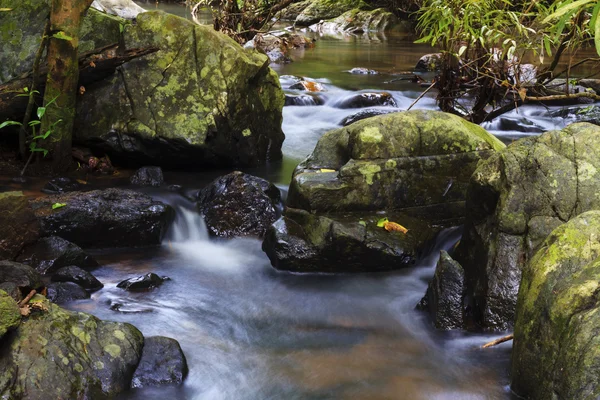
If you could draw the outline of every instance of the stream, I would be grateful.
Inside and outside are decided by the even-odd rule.
[[[224,240],[209,238],[204,222],[186,197],[163,189],[143,189],[146,193],[174,207],[177,216],[160,248],[92,251],[102,266],[93,273],[105,286],[90,299],[67,304],[67,308],[91,313],[103,319],[132,323],[147,336],[164,335],[179,340],[191,369],[184,385],[132,390],[122,395],[120,399],[213,399],[217,400],[314,399],[510,399],[508,374],[511,342],[481,351],[480,345],[501,335],[437,332],[423,315],[413,309],[424,294],[441,249],[450,249],[461,237],[460,227],[442,231],[432,251],[414,267],[389,273],[345,275],[294,274],[273,270],[257,239],[243,238]],[[412,69],[421,55],[432,51],[426,46],[413,44],[414,38],[405,35],[364,37],[319,37],[315,49],[293,51],[294,63],[273,66],[280,75],[283,89],[291,85],[294,76],[305,76],[324,84],[323,106],[285,106],[283,128],[286,136],[283,161],[245,172],[265,177],[286,191],[294,166],[311,152],[320,136],[329,129],[338,128],[341,120],[359,110],[335,108],[337,103],[353,93],[368,90],[391,92],[401,110],[410,106],[424,88],[409,82],[388,82],[399,72]],[[505,115],[507,119],[548,129],[560,128],[567,122],[548,117],[548,108],[529,106]],[[150,272],[168,276],[172,279],[149,293],[131,293],[115,287],[121,280]],[[190,192],[229,170],[206,173],[167,172],[166,182],[181,184]],[[495,120],[483,126],[507,141],[537,132],[507,129]],[[156,7],[190,18],[185,7],[173,4],[138,3],[148,9]],[[345,71],[355,67],[372,68],[382,73],[375,75],[352,75]],[[415,108],[435,109],[434,94],[426,95]]]

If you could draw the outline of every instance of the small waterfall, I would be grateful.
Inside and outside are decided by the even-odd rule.
[[[198,211],[182,204],[172,205],[175,211],[175,217],[165,236],[166,240],[177,243],[192,241],[208,241],[208,233],[206,225],[203,218]]]

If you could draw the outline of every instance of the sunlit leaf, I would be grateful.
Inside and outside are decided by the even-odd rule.
[[[50,37],[57,39],[70,41],[74,38],[68,35],[64,32],[63,31],[59,31],[57,32]]]
[[[6,121],[0,124],[0,129],[1,129],[8,126],[19,125],[23,125],[19,122],[15,121],[9,121],[11,120],[7,121]]]
[[[56,209],[64,207],[68,204],[64,203],[57,203],[59,202],[52,204],[52,208],[53,210]]]
[[[408,232],[408,229],[401,225],[395,222],[388,221],[384,223],[384,229],[389,232],[401,232],[405,234]]]

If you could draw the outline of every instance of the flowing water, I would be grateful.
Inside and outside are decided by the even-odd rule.
[[[508,399],[508,367],[511,344],[506,343],[489,350],[480,350],[479,346],[494,337],[460,332],[437,332],[415,307],[425,291],[441,249],[450,249],[460,237],[460,228],[444,230],[440,235],[434,249],[413,268],[390,273],[346,275],[307,274],[301,275],[276,271],[272,268],[257,239],[241,238],[226,240],[209,238],[203,220],[184,196],[155,188],[147,193],[175,207],[176,218],[160,248],[99,251],[95,253],[102,266],[93,272],[106,285],[90,299],[69,304],[68,308],[89,312],[105,319],[133,323],[147,336],[158,335],[173,337],[181,343],[191,369],[184,385],[133,390],[124,394],[123,399],[225,399],[229,400],[308,399]],[[422,54],[432,51],[427,47],[413,44],[414,37],[400,35],[390,36],[372,35],[368,37],[321,37],[314,49],[295,51],[292,55],[296,62],[275,68],[282,76],[282,86],[287,89],[293,82],[292,74],[307,77],[322,83],[327,90],[319,94],[325,103],[319,106],[289,106],[284,108],[284,161],[267,167],[248,171],[276,182],[280,188],[285,189],[295,165],[311,151],[319,137],[327,130],[338,127],[341,120],[358,110],[341,110],[335,106],[345,98],[359,91],[387,91],[393,95],[400,109],[407,109],[424,89],[413,83],[392,80],[402,71],[411,69]],[[120,280],[149,272],[168,276],[172,279],[150,293],[130,293],[115,287]],[[506,116],[523,125],[524,118],[546,129],[563,126],[564,121],[548,118],[546,108],[526,107]],[[214,171],[209,174],[168,173],[168,183],[182,183],[191,192],[225,171]],[[533,133],[505,130],[500,122],[492,122],[485,126],[501,136],[511,138]],[[159,7],[187,17],[189,10],[176,4],[139,3],[148,9]],[[366,67],[381,71],[379,75],[351,75],[345,71],[354,67]],[[417,108],[435,109],[433,95],[427,95],[418,103]]]

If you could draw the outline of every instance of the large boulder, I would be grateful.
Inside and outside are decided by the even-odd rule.
[[[57,270],[52,276],[51,279],[54,282],[71,282],[76,284],[88,290],[97,290],[102,288],[103,284],[94,276],[91,273],[76,266],[67,266]]]
[[[178,342],[171,338],[159,336],[145,338],[144,346],[140,362],[134,374],[131,385],[132,388],[137,388],[167,384],[181,384],[187,375],[188,369],[187,362],[183,352]]]
[[[77,300],[88,299],[91,297],[89,292],[79,285],[73,282],[54,282],[47,285],[47,298],[52,302],[58,304],[65,304]]]
[[[600,305],[598,297],[600,290],[600,211],[591,211],[582,214],[557,228],[547,238],[524,269],[518,297],[511,365],[512,389],[523,398],[535,400],[556,399],[596,399],[600,397]]]
[[[279,189],[269,182],[263,179],[237,171],[218,178],[199,192],[197,199],[198,210],[203,215],[210,234],[222,237],[244,236],[248,235],[262,237],[269,226],[277,219],[281,198]]]
[[[0,283],[12,283],[25,295],[33,289],[38,290],[44,287],[41,275],[31,267],[27,265],[15,262],[7,261],[0,261]]]
[[[86,93],[78,102],[74,140],[92,148],[107,152],[113,160],[131,164],[147,164],[163,166],[255,166],[281,157],[281,147],[284,137],[281,126],[284,98],[276,73],[268,67],[269,61],[266,56],[252,50],[244,50],[235,41],[207,26],[201,26],[185,19],[158,11],[139,14],[136,24],[126,24],[122,39],[125,48],[157,47],[159,51],[133,60],[121,66],[118,72],[107,79],[86,86]]]
[[[60,237],[54,236],[41,238],[38,242],[25,248],[23,252],[18,256],[17,261],[31,266],[42,274],[51,274],[60,268],[73,265],[84,268],[93,268],[99,265],[97,261],[78,246]]]
[[[88,398],[99,399],[111,398],[130,387],[132,377],[141,357],[144,339],[141,333],[131,324],[102,321],[92,315],[64,310],[37,294],[30,303],[32,314],[23,320],[15,332],[5,339],[0,357],[0,393],[3,398],[19,399],[24,398],[35,400]]]
[[[388,30],[394,27],[398,22],[397,17],[392,13],[381,8],[370,11],[357,9],[350,10],[335,18],[321,22],[310,28],[313,30],[329,33],[347,33],[360,34],[368,32],[376,32]]]
[[[39,235],[39,224],[31,208],[27,199],[22,192],[13,192],[0,192],[0,260],[5,259],[14,259],[21,251],[23,247],[36,241]]]
[[[41,224],[41,230],[44,235],[56,235],[84,247],[121,247],[155,245],[160,243],[171,216],[171,207],[155,200],[147,195],[129,190],[117,189],[107,189],[87,192],[72,192],[64,194],[41,197],[31,201],[33,209]],[[64,204],[64,206],[52,209],[56,203]]]
[[[367,4],[362,0],[343,0],[339,1],[335,0],[312,0],[310,4],[304,8],[296,18],[295,25],[300,26],[308,26],[316,23],[322,20],[328,20],[339,16],[348,11],[355,9],[368,8]]]
[[[556,227],[587,210],[600,209],[600,127],[585,123],[577,123],[559,131],[552,131],[539,136],[519,140],[480,164],[472,177],[467,195],[466,208],[468,212],[463,237],[455,253],[455,258],[465,270],[466,290],[465,309],[469,310],[469,317],[476,326],[491,329],[506,329],[512,325],[522,269],[548,235]]]
[[[8,331],[13,330],[18,327],[21,321],[21,316],[18,305],[14,299],[4,291],[0,289],[0,341]]]

